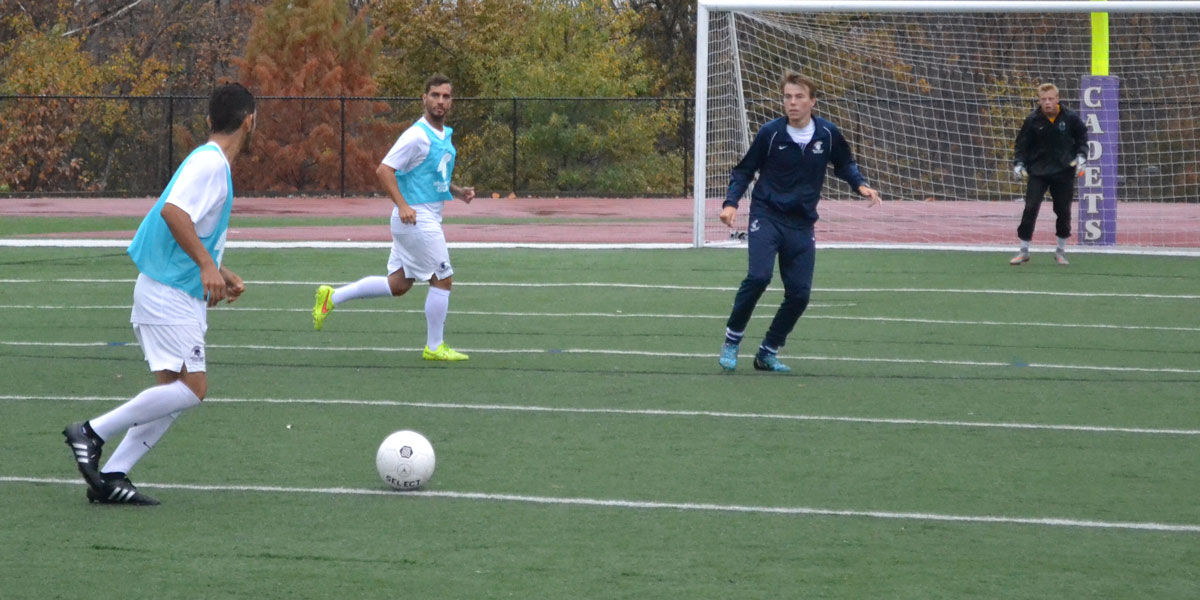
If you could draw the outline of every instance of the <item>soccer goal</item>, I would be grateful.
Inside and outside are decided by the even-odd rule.
[[[844,131],[865,176],[885,199],[884,207],[871,209],[830,172],[819,209],[817,243],[832,245],[941,247],[1013,247],[1023,204],[1024,184],[1010,171],[1014,141],[1023,119],[1034,107],[1038,83],[1056,83],[1064,105],[1081,113],[1089,127],[1089,162],[1077,185],[1072,245],[1115,250],[1195,251],[1200,245],[1200,2],[1190,1],[960,1],[846,0],[840,1],[700,0],[698,4],[694,186],[695,246],[739,244],[741,236],[717,219],[731,172],[762,125],[781,114],[780,80],[785,71],[794,70],[817,82],[819,95],[815,113],[830,119]],[[1053,245],[1053,214],[1047,197],[1039,218],[1034,245]],[[740,206],[739,226],[745,227],[749,193]]]

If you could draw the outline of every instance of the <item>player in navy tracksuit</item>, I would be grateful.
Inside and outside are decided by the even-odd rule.
[[[818,218],[817,208],[828,164],[833,163],[835,175],[846,182],[859,194],[870,199],[872,207],[881,203],[879,193],[867,185],[854,160],[850,147],[838,129],[829,121],[812,115],[818,93],[813,83],[797,74],[789,73],[784,78],[782,88],[786,117],[776,118],[762,127],[743,159],[733,170],[720,218],[726,225],[733,226],[739,200],[758,173],[758,180],[751,195],[748,232],[749,260],[748,273],[736,295],[719,361],[724,370],[736,369],[739,345],[756,304],[770,282],[778,254],[785,296],[755,357],[754,368],[761,370],[785,372],[791,369],[778,361],[777,353],[809,303],[815,260],[814,224]]]

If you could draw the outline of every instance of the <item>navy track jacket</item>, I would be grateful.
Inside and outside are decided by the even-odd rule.
[[[867,183],[857,167],[850,147],[836,126],[829,121],[813,115],[815,131],[811,141],[803,147],[793,141],[786,130],[787,119],[781,116],[769,122],[761,128],[743,159],[732,170],[731,179],[723,206],[736,206],[758,172],[758,178],[751,195],[750,216],[765,216],[794,227],[812,227],[818,218],[817,207],[829,162],[834,165],[834,174],[849,184],[854,193],[858,194],[858,187]]]

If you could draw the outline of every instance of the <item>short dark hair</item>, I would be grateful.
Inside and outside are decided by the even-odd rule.
[[[239,128],[247,116],[255,112],[255,100],[253,94],[244,86],[236,82],[222,85],[215,90],[210,98],[209,113],[213,133],[233,133]]]
[[[438,73],[431,76],[426,80],[424,93],[428,93],[432,87],[447,84],[453,85],[448,76]]]
[[[781,93],[785,86],[789,84],[802,86],[806,88],[810,98],[816,99],[818,95],[817,87],[813,81],[795,72],[787,72],[783,77],[780,86]]]

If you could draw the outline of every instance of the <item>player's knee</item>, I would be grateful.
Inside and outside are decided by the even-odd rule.
[[[747,290],[759,293],[765,291],[771,282],[771,276],[762,276],[753,274],[749,274],[742,282],[742,287]]]
[[[452,288],[452,277],[439,278],[435,275],[430,281],[430,286],[444,290],[449,292]]]
[[[389,286],[392,296],[396,297],[404,295],[411,288],[413,284],[412,280],[404,278],[389,276],[388,278]]]
[[[799,310],[803,311],[809,303],[811,295],[810,290],[802,290],[804,291],[789,292],[785,292],[784,303],[794,310]]]
[[[785,298],[798,300],[802,299],[807,300],[811,295],[811,288],[806,286],[785,286],[784,294]]]
[[[192,392],[196,396],[198,400],[202,401],[206,398],[207,390],[207,381],[203,374],[195,374],[192,376],[184,377],[183,382]]]

